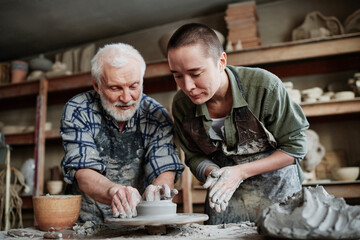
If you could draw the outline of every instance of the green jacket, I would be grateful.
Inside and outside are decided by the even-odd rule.
[[[273,74],[265,70],[258,68],[227,66],[226,71],[229,77],[234,99],[232,109],[247,106],[265,127],[275,138],[277,145],[277,150],[284,152],[296,158],[297,165],[307,152],[306,145],[306,137],[303,131],[309,128],[309,124],[300,106],[290,98],[280,79]],[[175,133],[181,147],[185,154],[185,162],[192,172],[200,181],[204,180],[203,173],[200,173],[198,168],[200,164],[205,161],[210,161],[209,157],[204,154],[195,146],[191,146],[183,134],[183,127],[182,123],[184,118],[195,111],[195,116],[203,116],[203,123],[205,128],[208,133],[212,123],[206,104],[194,105],[181,89],[178,91],[173,100],[172,112],[174,117],[175,129]],[[225,118],[225,144],[231,148],[237,145],[237,133],[233,119],[233,109],[230,114]],[[244,94],[244,98],[239,89],[235,77],[229,68],[232,68],[237,73],[243,88]]]

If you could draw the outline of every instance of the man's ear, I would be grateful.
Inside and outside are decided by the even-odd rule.
[[[227,56],[225,52],[222,52],[219,59],[219,69],[222,71],[224,71],[227,63]]]
[[[99,92],[99,87],[97,82],[94,77],[92,79],[93,87],[96,92]]]

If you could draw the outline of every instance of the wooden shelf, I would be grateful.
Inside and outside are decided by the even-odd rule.
[[[249,66],[266,64],[278,62],[283,62],[308,59],[341,55],[347,54],[360,53],[360,33],[355,34],[348,34],[342,35],[319,39],[313,39],[276,44],[268,46],[262,46],[255,48],[234,52],[228,54],[228,63],[232,65]]]
[[[340,64],[335,60],[337,64],[332,64],[331,69],[338,69],[336,70],[358,68],[360,46],[360,33],[343,35],[315,40],[307,40],[277,44],[269,46],[262,46],[255,48],[228,53],[228,64],[232,65],[249,66],[271,65],[269,68],[277,69],[282,67],[275,64],[284,63],[289,64],[291,61],[319,59],[326,57],[336,56],[336,59],[340,56],[352,59],[345,64]],[[164,91],[169,89],[176,90],[176,84],[172,77],[166,60],[163,61],[148,63],[145,75],[144,87],[148,87],[148,92],[153,92]],[[80,89],[90,89],[92,86],[92,80],[90,72],[59,77],[48,79],[48,94],[64,91]],[[17,98],[22,96],[37,95],[39,87],[39,81],[32,81],[21,83],[4,85],[0,86],[0,99]],[[304,74],[304,68],[300,68],[296,65],[293,69],[299,69],[293,75]],[[325,64],[317,67],[315,71],[329,71]],[[153,88],[160,82],[162,83],[160,91]],[[318,60],[308,64],[320,64]]]
[[[305,104],[305,103],[301,104],[301,108],[302,107],[304,112],[307,117],[317,117],[335,115],[349,114],[360,113],[360,97],[349,100],[334,100],[326,102],[309,103]]]
[[[11,145],[28,145],[35,144],[35,133],[33,132],[26,132],[28,133],[23,133],[11,134],[5,135],[5,138],[6,144]],[[45,139],[60,139],[60,137],[59,130],[55,130],[53,129],[45,132]]]

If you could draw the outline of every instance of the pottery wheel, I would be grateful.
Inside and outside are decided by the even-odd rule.
[[[120,225],[135,226],[139,226],[143,225],[148,226],[159,226],[163,225],[184,224],[205,221],[209,218],[207,214],[185,213],[178,213],[174,215],[164,216],[140,216],[133,218],[109,218],[105,219],[106,224],[107,223],[115,223]]]

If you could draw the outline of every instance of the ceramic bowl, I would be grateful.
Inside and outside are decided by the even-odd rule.
[[[340,168],[336,168],[332,170],[332,174],[335,179],[341,181],[352,181],[356,180],[359,175],[359,167],[344,167]]]
[[[39,229],[43,231],[59,231],[64,230],[71,229],[76,222],[78,218],[81,207],[81,195],[59,195],[55,196],[33,196],[33,208],[34,212],[35,220],[38,225]]]
[[[53,195],[60,194],[62,192],[63,186],[63,181],[59,180],[51,180],[53,181],[48,181],[46,184],[47,189],[49,193]]]

